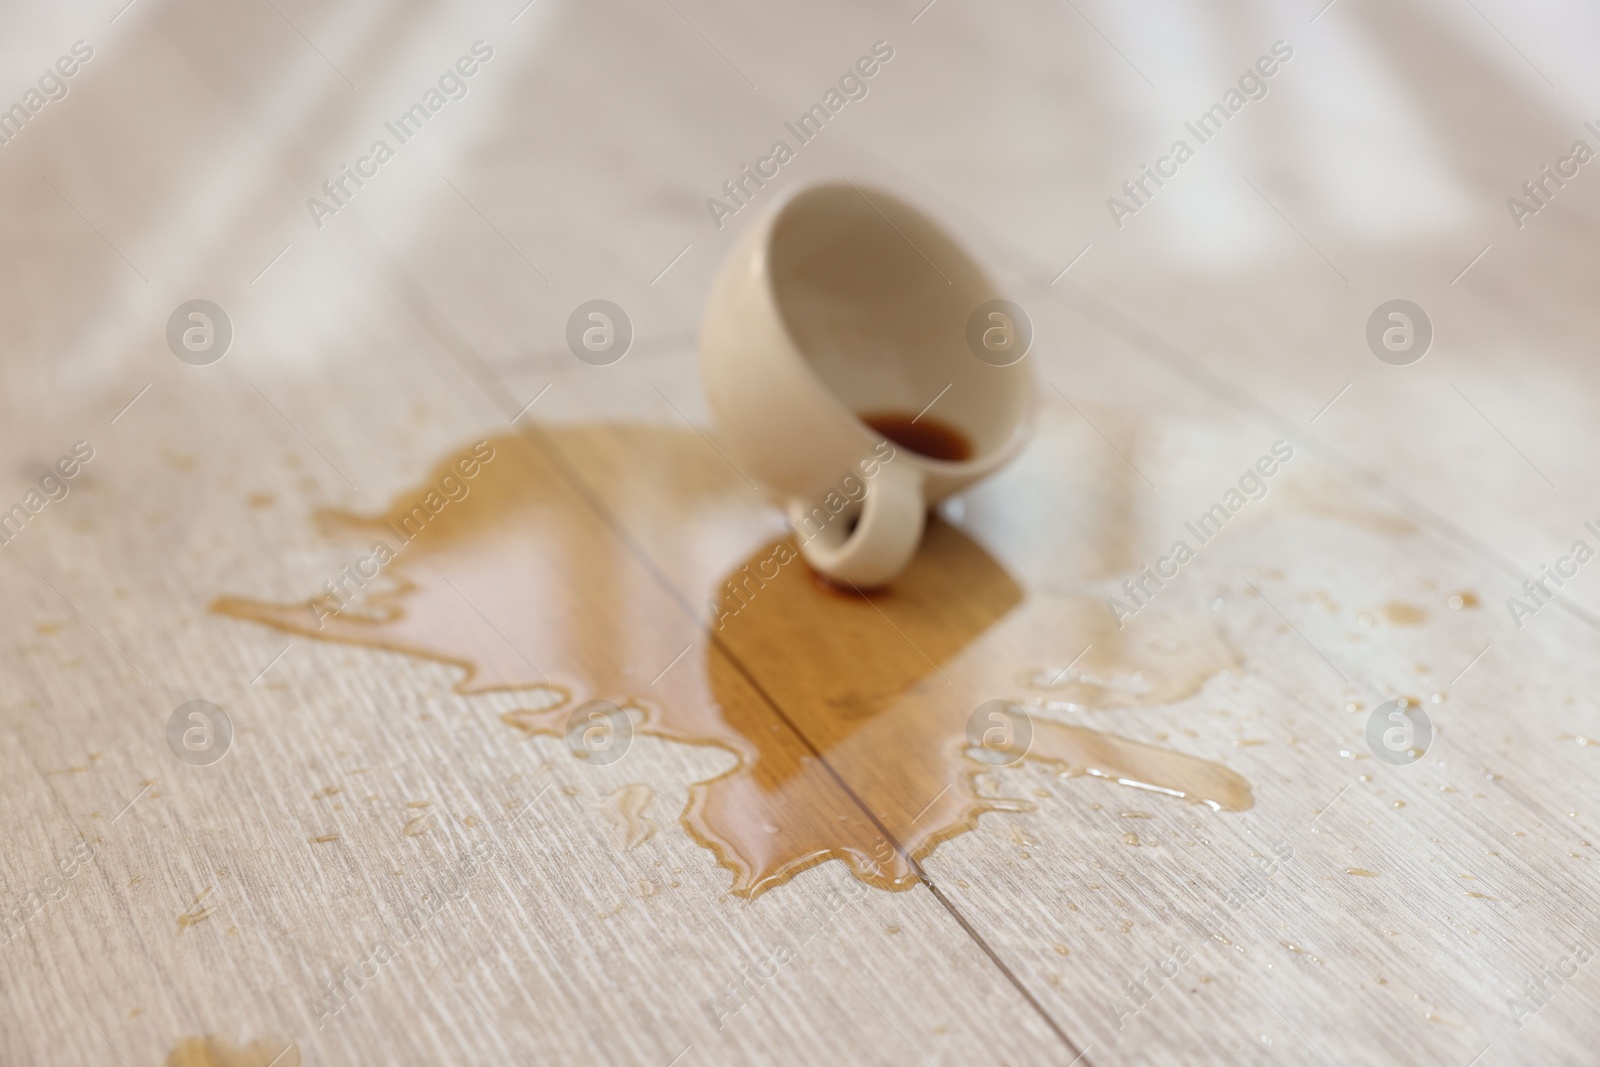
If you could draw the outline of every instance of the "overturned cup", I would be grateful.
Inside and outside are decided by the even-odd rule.
[[[785,510],[808,563],[829,578],[863,587],[883,586],[903,570],[917,551],[929,507],[998,469],[1016,455],[1029,437],[1034,403],[1033,330],[1021,308],[1006,300],[971,256],[928,217],[887,192],[844,182],[818,185],[793,193],[739,239],[721,269],[704,312],[700,351],[705,390],[734,464],[761,484]],[[970,344],[975,322],[980,348]]]

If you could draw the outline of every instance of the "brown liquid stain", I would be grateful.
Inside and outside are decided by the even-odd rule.
[[[545,712],[564,705],[571,699],[571,692],[564,687],[553,685],[541,685],[519,690],[519,700],[536,702],[537,707],[516,709],[501,714],[500,718],[503,723],[530,736],[541,733],[548,733],[548,717]]]
[[[1382,611],[1386,619],[1392,624],[1406,626],[1414,626],[1419,625],[1427,619],[1426,611],[1416,605],[1400,601],[1389,601],[1383,605]]]
[[[173,1049],[165,1061],[165,1067],[300,1067],[302,1061],[295,1043],[276,1039],[260,1040],[240,1047],[225,1039],[211,1035],[185,1038]]]
[[[178,930],[180,934],[185,930],[209,918],[213,913],[215,909],[202,903],[216,887],[212,886],[203,891],[196,897],[189,910],[177,917]]]
[[[1357,867],[1350,867],[1345,870],[1348,875],[1371,878],[1378,877],[1377,873],[1372,871]]]
[[[1071,597],[1054,604],[1053,622],[1075,638],[1079,649],[1088,648],[1069,662],[1026,672],[1020,678],[1023,684],[1074,704],[1098,708],[1162,705],[1177,702],[1195,694],[1217,672],[1239,666],[1235,653],[1212,623],[1167,615],[1141,617],[1137,625],[1119,629],[1102,602],[1086,597]]]
[[[1317,467],[1297,471],[1295,476],[1282,483],[1280,502],[1296,511],[1342,522],[1388,536],[1406,536],[1416,533],[1419,528],[1412,520],[1398,512],[1380,510],[1373,505],[1371,497],[1354,483]]]
[[[916,882],[912,864],[945,840],[975,827],[983,812],[1029,810],[1030,801],[979,794],[977,776],[992,769],[968,756],[966,728],[971,711],[990,698],[1016,699],[1017,659],[1041,661],[1012,639],[979,650],[989,633],[1024,600],[1023,591],[975,541],[935,518],[911,567],[885,592],[868,597],[820,590],[802,561],[772,564],[775,544],[763,546],[728,577],[741,577],[765,564],[756,594],[654,688],[646,681],[682,648],[683,636],[662,621],[672,603],[527,439],[495,437],[465,496],[445,502],[436,491],[459,469],[454,455],[379,516],[326,511],[316,516],[325,532],[367,547],[381,539],[395,554],[357,602],[318,620],[311,601],[285,604],[225,596],[212,603],[213,611],[310,637],[408,654],[459,667],[458,694],[511,691],[526,705],[501,717],[520,732],[561,736],[575,704],[600,697],[636,711],[635,733],[720,748],[738,757],[731,771],[692,786],[681,824],[734,875],[732,892],[752,897],[825,860],[842,859],[863,882],[903,890]],[[1101,603],[1075,599],[1037,603],[1019,634],[1047,633],[1051,649],[1097,646],[1050,690],[1096,706],[1154,705],[1181,698],[1236,661],[1211,624],[1154,626],[1138,640],[1118,638]],[[1249,783],[1221,764],[1059,721],[1044,709],[1032,713],[1033,739],[1025,758],[1051,766],[1063,777],[1091,776],[1233,811],[1252,806]],[[665,536],[677,536],[694,478],[656,483]],[[410,541],[396,531],[432,494],[435,506]],[[613,430],[631,448],[645,449],[662,431]],[[951,683],[943,671],[958,660],[979,665]]]
[[[987,699],[1014,697],[1016,635],[998,633],[1025,598],[1021,588],[978,543],[943,521],[933,520],[910,567],[883,593],[847,596],[819,591],[800,561],[780,567],[716,633],[738,661],[806,735],[888,832],[916,860],[928,855],[938,843],[974,827],[983,812],[1030,810],[1030,802],[979,794],[977,777],[990,768],[968,756],[967,719]],[[1096,704],[1162,703],[1188,695],[1235,659],[1211,627],[1169,625],[1153,643],[1119,639],[1105,606],[1087,597],[1037,602],[1021,629],[1048,632],[1059,644],[1078,650],[1091,641],[1106,643],[1100,670],[1105,677],[1141,679],[1139,686],[1084,685]],[[1250,786],[1240,775],[1218,764],[1060,721],[1045,711],[1031,711],[1032,739],[1024,758],[1051,766],[1063,777],[1093,776],[1231,810],[1252,806]],[[884,865],[898,878],[910,870],[896,853]],[[757,550],[748,563],[772,557],[769,545]],[[944,670],[959,663],[959,685]],[[1082,670],[1093,650],[1073,670]]]
[[[602,810],[612,825],[613,844],[621,851],[630,850],[639,846],[655,834],[657,826],[645,813],[655,795],[653,788],[641,783],[631,783],[620,788],[609,795],[603,805]]]
[[[862,422],[893,443],[932,459],[951,462],[961,462],[971,458],[973,450],[970,440],[963,432],[933,417],[925,415],[910,415],[892,412],[863,414],[859,416]]]

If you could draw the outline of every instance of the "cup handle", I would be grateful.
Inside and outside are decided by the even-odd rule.
[[[831,579],[865,588],[882,587],[899,574],[912,561],[924,531],[926,513],[921,476],[909,463],[883,466],[877,477],[867,482],[857,526],[847,534],[834,523],[801,543],[800,551],[810,565]],[[789,507],[791,523],[797,531],[806,529],[803,521],[809,514],[807,504],[796,500]]]

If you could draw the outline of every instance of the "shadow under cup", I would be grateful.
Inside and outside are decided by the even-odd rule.
[[[877,432],[912,451],[934,470],[963,473],[1008,450],[1026,422],[1030,399],[1028,378],[980,359],[968,346],[968,322],[983,304],[998,298],[998,291],[971,257],[926,216],[882,191],[866,193],[846,184],[821,186],[799,194],[782,209],[774,224],[768,252],[772,290],[786,329],[817,377],[842,403]]]

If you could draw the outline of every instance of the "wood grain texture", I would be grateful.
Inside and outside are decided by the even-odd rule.
[[[199,7],[147,0],[126,9],[7,11],[0,47],[16,95],[77,38],[96,55],[0,154],[3,508],[81,440],[94,459],[1,550],[0,913],[0,1061],[33,1064],[240,1062],[321,1063],[1269,1063],[1588,1064],[1595,968],[1570,963],[1592,920],[1597,593],[1587,568],[1519,629],[1504,604],[1579,537],[1592,514],[1594,203],[1586,168],[1519,230],[1503,202],[1586,133],[1596,22],[1583,10],[1262,4],[1226,14],[1104,6],[773,11],[731,4]],[[947,506],[927,554],[939,597],[809,634],[797,570],[720,630],[706,602],[785,533],[778,512],[719,455],[692,354],[700,301],[724,250],[784,188],[838,174],[897,188],[947,221],[1034,317],[1043,402],[1035,441],[1017,464]],[[290,635],[207,610],[218,595],[303,603],[357,551],[317,529],[320,508],[377,514],[467,441],[520,433],[563,531],[548,566],[563,595],[525,591],[543,646],[526,654],[579,699],[649,691],[705,729],[639,739],[617,765],[583,766],[559,739],[516,727],[546,713],[546,689],[471,692],[450,661]],[[972,769],[987,812],[918,812],[905,798],[958,804],[906,738],[990,699],[1019,700],[1037,720],[1116,735],[1225,767],[1250,782],[1253,807],[1222,813],[1040,764]],[[783,815],[847,814],[887,837],[906,892],[864,891],[842,862],[819,862],[752,900],[729,893],[741,875],[680,820],[760,730],[766,751],[828,768],[820,794],[784,798]],[[1279,439],[1296,457],[1123,631],[1083,609],[1120,591]],[[718,228],[703,204],[880,38],[896,55],[750,205]],[[1119,229],[1104,204],[1278,38],[1296,53],[1219,136]],[[320,229],[304,205],[479,38],[495,48],[479,74]],[[1397,295],[1422,303],[1437,328],[1433,352],[1410,368],[1379,364],[1361,337],[1370,310]],[[1371,759],[1363,731],[1372,708],[1399,695],[1418,699],[1439,731],[1423,762],[1395,768]],[[638,336],[621,364],[589,368],[565,350],[566,316],[595,296],[623,303]],[[171,309],[198,296],[228,309],[235,345],[215,366],[178,363],[162,336]],[[228,710],[234,748],[211,767],[179,763],[163,734],[174,707],[198,697]],[[521,664],[463,614],[461,641],[516,675]],[[1174,640],[1206,653],[1146,690]],[[876,837],[853,843],[858,872],[878,856]]]

